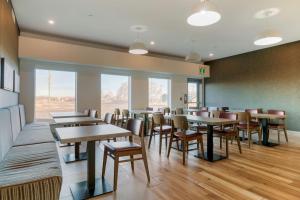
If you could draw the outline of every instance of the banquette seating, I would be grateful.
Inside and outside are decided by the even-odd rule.
[[[59,199],[62,182],[62,173],[55,141],[51,133],[49,125],[46,123],[38,123],[26,124],[24,105],[17,105],[11,107],[0,109],[0,192],[0,199],[20,199],[24,200],[29,199]]]

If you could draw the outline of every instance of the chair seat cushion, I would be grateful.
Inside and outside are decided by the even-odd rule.
[[[196,138],[203,135],[201,134],[203,133],[200,133],[196,131],[190,130],[186,130],[185,132],[181,131],[177,132],[174,133],[175,136],[180,138],[187,139]]]
[[[270,129],[275,128],[273,129],[283,128],[286,126],[283,124],[271,122],[272,123],[268,123],[268,126]]]
[[[16,140],[13,145],[14,146],[18,146],[34,144],[47,143],[51,142],[54,143],[55,141],[51,132],[50,129],[39,129],[35,130],[23,130],[16,139]]]
[[[171,126],[167,125],[163,125],[162,127],[162,131],[169,131],[173,128]],[[158,127],[160,126],[156,127],[153,129],[157,132],[161,131],[160,130],[160,127]]]
[[[114,152],[123,151],[138,150],[142,148],[140,145],[135,143],[126,141],[121,141],[123,142],[108,142],[104,143],[104,146],[109,149],[109,150]]]

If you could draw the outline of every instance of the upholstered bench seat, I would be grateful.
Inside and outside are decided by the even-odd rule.
[[[57,152],[55,143],[45,143],[41,144],[29,145],[13,147],[9,150],[4,159],[0,164],[0,189],[1,199],[20,199],[24,200],[29,199],[58,199],[62,182],[62,176]]]
[[[38,130],[24,130],[19,134],[14,143],[13,146],[18,146],[34,144],[47,143],[54,143],[55,141],[50,130],[51,129],[42,129]]]

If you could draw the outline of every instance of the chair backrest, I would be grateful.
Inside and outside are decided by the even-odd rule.
[[[164,115],[161,113],[153,113],[152,117],[152,121],[154,125],[163,125],[164,123]]]
[[[215,110],[214,110],[210,112],[210,114],[211,112],[210,117],[215,118],[220,118],[221,111]]]
[[[200,111],[208,111],[208,107],[200,107]]]
[[[223,111],[228,111],[229,109],[229,107],[219,107],[218,110]]]
[[[84,109],[83,114],[89,116],[90,116],[90,109]]]
[[[119,108],[115,108],[114,112],[115,116],[119,116],[120,114],[120,109]]]
[[[225,112],[221,112],[219,118],[228,119],[233,120],[237,120],[237,114],[235,113]]]
[[[135,119],[128,119],[127,126],[127,130],[129,130],[135,135],[140,136],[138,137],[143,137],[143,120]]]
[[[219,108],[217,107],[208,107],[208,111],[219,111]]]
[[[173,121],[172,119],[172,124],[173,128],[178,129],[185,130],[183,131],[188,130],[188,124],[187,117],[185,116],[174,116]]]
[[[238,115],[238,119],[240,124],[250,124],[251,116],[249,112],[238,112],[237,115]]]
[[[166,114],[170,114],[171,113],[171,109],[168,107],[167,107],[163,109],[163,113]]]
[[[195,112],[196,116],[207,117],[211,116],[209,115],[211,114],[207,111],[197,111],[199,112]]]
[[[281,110],[268,110],[267,113],[269,114],[273,114],[283,116],[285,115],[285,111]]]
[[[182,114],[184,114],[183,108],[176,108],[176,113],[177,115]]]
[[[151,107],[146,107],[146,111],[153,111],[153,108]]]
[[[247,112],[251,114],[255,114],[262,113],[262,109],[245,109],[245,112]]]
[[[98,118],[98,114],[97,110],[92,109],[90,112],[89,116],[91,117]]]
[[[0,109],[0,148],[0,162],[1,162],[10,148],[13,144],[13,140],[12,125],[10,114],[10,111],[7,109]]]
[[[128,119],[129,117],[129,110],[127,109],[123,109],[122,112],[122,116],[123,120],[124,118]]]
[[[114,114],[108,113],[106,113],[104,118],[104,122],[108,124],[113,124],[114,122]]]

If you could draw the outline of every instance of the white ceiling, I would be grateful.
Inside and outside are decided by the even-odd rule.
[[[200,53],[204,60],[216,59],[264,48],[260,47],[254,46],[253,42],[260,32],[270,29],[275,29],[281,33],[283,40],[280,44],[296,41],[300,39],[300,11],[300,0],[211,0],[218,8],[222,15],[222,20],[213,25],[205,27],[194,27],[190,26],[186,23],[186,19],[195,3],[199,2],[199,0],[12,0],[16,15],[21,31],[30,31],[39,32],[72,38],[126,47],[135,40],[136,34],[130,31],[130,26],[135,25],[146,25],[149,30],[142,34],[141,38],[146,42],[150,51],[179,56],[184,56],[193,48]],[[280,8],[280,13],[273,17],[261,20],[254,19],[254,14],[260,10],[275,7]],[[47,24],[49,19],[53,19],[56,23],[52,25]],[[216,55],[212,58],[209,58],[208,54],[212,52]],[[149,43],[152,39],[156,43],[153,47]],[[196,40],[193,46],[191,40]],[[87,16],[90,14],[94,16]]]

